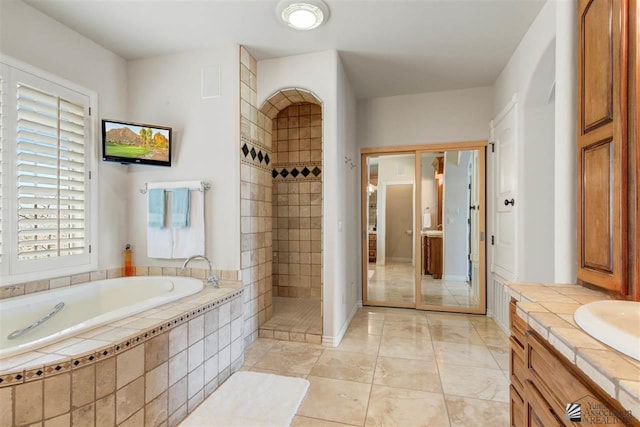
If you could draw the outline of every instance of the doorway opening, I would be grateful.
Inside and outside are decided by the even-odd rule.
[[[272,316],[259,327],[259,336],[285,340],[318,343],[322,341],[322,217],[323,208],[322,120],[322,105],[316,96],[301,89],[286,89],[275,94],[267,100],[260,110],[272,120],[272,154],[271,195],[265,195],[265,209],[270,208],[272,224],[271,243],[271,282],[273,307]]]

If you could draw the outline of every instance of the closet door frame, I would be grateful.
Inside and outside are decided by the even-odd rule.
[[[372,306],[406,308],[412,308],[424,310],[476,314],[486,314],[486,247],[487,243],[486,228],[486,148],[489,144],[486,139],[476,141],[452,142],[404,146],[361,148],[361,222],[362,304],[366,306]],[[421,230],[421,204],[419,199],[421,194],[421,154],[433,152],[452,151],[465,151],[467,150],[479,150],[479,174],[480,178],[479,193],[479,199],[482,204],[479,215],[479,236],[480,246],[479,250],[480,260],[480,295],[478,307],[462,307],[426,305],[421,303],[420,293],[421,279],[421,250],[421,236],[414,232],[413,241],[416,258],[414,273],[415,297],[414,303],[401,303],[368,301],[368,257],[367,188],[367,157],[398,154],[415,154],[415,195],[414,230]]]

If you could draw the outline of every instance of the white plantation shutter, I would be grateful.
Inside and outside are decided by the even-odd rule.
[[[84,254],[87,249],[85,229],[85,202],[86,198],[85,167],[85,106],[66,100],[61,97],[22,83],[17,83],[17,160],[16,164],[18,221],[17,226],[17,257],[19,261]]]
[[[4,127],[5,119],[4,115],[5,101],[5,95],[4,84],[5,80],[1,74],[0,76],[0,264],[2,264],[3,258],[3,223],[4,225],[3,216],[3,176],[4,172],[3,167],[3,157],[4,135]],[[4,75],[4,68],[2,68],[3,73]]]

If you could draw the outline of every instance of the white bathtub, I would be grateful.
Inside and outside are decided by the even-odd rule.
[[[80,332],[107,323],[115,321],[198,292],[204,287],[201,280],[183,277],[140,276],[96,281],[8,299],[0,301],[0,358],[4,358],[51,344]],[[18,337],[8,340],[8,335],[17,330],[25,328],[52,311],[59,302],[64,302],[64,307],[47,321]]]

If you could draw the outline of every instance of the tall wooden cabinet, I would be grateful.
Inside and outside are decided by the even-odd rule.
[[[630,39],[637,38],[637,34],[630,34],[629,11],[636,6],[636,0],[578,0],[578,97],[577,144],[578,198],[577,212],[578,278],[580,282],[593,285],[625,295],[629,293],[630,264],[635,264],[634,258],[629,256],[629,230],[634,229],[635,219],[629,220],[630,208],[637,197],[637,188],[628,175],[629,168],[637,168],[634,158],[628,156],[629,146],[635,148],[635,127],[630,131],[629,126],[635,126],[635,120],[628,115],[630,111],[635,111],[636,97],[629,89],[634,85],[635,78],[629,65],[635,66],[635,61],[630,61],[629,54],[635,51],[632,43],[630,51]],[[630,197],[634,191],[636,197]]]

